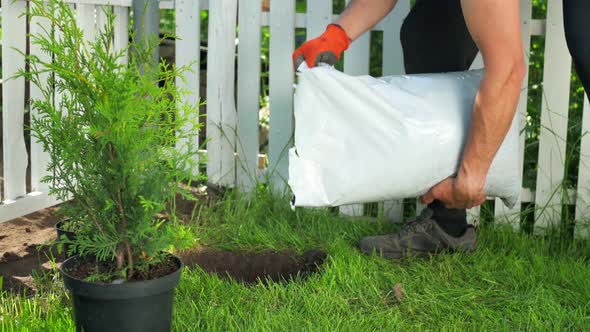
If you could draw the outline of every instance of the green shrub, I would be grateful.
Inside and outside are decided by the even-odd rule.
[[[32,107],[37,113],[32,119],[32,136],[40,142],[51,157],[47,176],[42,179],[50,185],[50,194],[62,200],[72,200],[65,208],[68,216],[75,220],[82,220],[91,231],[81,232],[73,242],[65,242],[83,256],[95,257],[99,261],[112,262],[115,267],[104,279],[120,276],[128,279],[141,274],[165,257],[165,250],[189,246],[193,235],[181,225],[172,214],[170,220],[158,220],[154,215],[174,205],[176,195],[192,196],[178,184],[191,179],[193,170],[197,169],[196,158],[198,147],[192,144],[198,128],[196,107],[177,103],[185,93],[173,84],[187,68],[170,68],[162,63],[155,63],[150,56],[158,40],[153,40],[144,45],[131,43],[129,49],[115,50],[113,46],[114,34],[114,14],[109,10],[105,11],[109,21],[98,33],[95,41],[85,42],[83,33],[77,25],[75,12],[61,0],[32,0],[29,16],[47,19],[53,27],[31,37],[31,43],[38,45],[54,59],[48,62],[34,55],[26,56],[31,71],[20,70],[19,75],[24,76],[42,90],[43,98],[32,101]],[[40,74],[52,73],[48,81],[42,81]],[[129,54],[128,65],[123,62]]]

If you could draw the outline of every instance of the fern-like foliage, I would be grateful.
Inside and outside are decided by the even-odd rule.
[[[71,245],[84,256],[90,256],[102,261],[115,261],[119,275],[130,278],[135,271],[146,269],[161,258],[163,251],[189,245],[193,236],[172,216],[171,220],[157,220],[154,216],[167,206],[174,206],[175,196],[192,197],[178,183],[194,179],[194,170],[198,169],[198,147],[195,143],[198,132],[198,105],[181,104],[185,92],[174,84],[188,68],[169,67],[163,63],[154,63],[151,56],[159,40],[153,40],[140,44],[131,42],[127,49],[114,50],[114,15],[111,10],[106,10],[107,24],[97,32],[96,40],[88,42],[77,25],[75,12],[62,0],[31,0],[28,17],[39,17],[50,23],[51,28],[43,29],[41,33],[30,36],[31,43],[39,45],[44,53],[50,54],[51,61],[46,61],[34,55],[27,55],[29,71],[21,70],[17,75],[26,77],[41,90],[43,98],[32,101],[31,107],[37,111],[31,121],[32,136],[40,142],[51,158],[48,168],[48,175],[42,179],[50,185],[50,194],[71,202],[66,207],[68,217],[83,221],[87,227]],[[41,80],[43,73],[50,73],[48,81]]]

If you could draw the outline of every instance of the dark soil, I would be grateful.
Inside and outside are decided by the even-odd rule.
[[[3,280],[0,290],[19,292],[26,290],[30,292],[36,291],[31,277],[32,273],[43,273],[50,269],[51,264],[49,264],[50,257],[54,257],[59,264],[63,259],[63,255],[57,255],[55,245],[51,250],[46,246],[56,240],[55,224],[63,218],[54,215],[59,207],[51,207],[0,224],[0,276]],[[223,188],[208,185],[206,186],[193,187],[189,190],[197,197],[197,202],[178,198],[177,213],[183,219],[188,221],[197,204],[209,204],[223,197]],[[167,213],[163,212],[160,217],[167,217]]]
[[[0,290],[19,292],[25,290],[30,293],[36,290],[32,275],[36,273],[41,274],[51,270],[50,258],[54,257],[58,265],[63,259],[63,255],[58,255],[55,246],[51,248],[46,245],[56,240],[55,224],[61,219],[54,214],[58,207],[52,207],[0,224],[0,275],[3,280]],[[318,250],[310,250],[301,255],[292,251],[236,252],[206,248],[198,248],[180,253],[179,255],[187,267],[194,268],[198,266],[207,272],[246,283],[271,280],[276,281],[290,280],[298,276],[305,277],[312,273],[317,272],[327,256],[325,252]],[[198,198],[198,202],[178,199],[177,211],[180,217],[188,219],[198,204],[212,205],[224,195],[224,189],[209,185],[205,187],[191,188],[191,192]],[[137,274],[134,280],[142,280],[156,278],[173,272],[176,268],[173,261],[166,265],[155,265],[145,274]],[[79,276],[86,277],[95,266],[89,265],[81,270]],[[108,271],[112,266],[105,265],[98,268],[100,272]]]
[[[116,266],[115,262],[95,262],[97,261],[87,259],[85,260],[78,261],[66,271],[69,275],[77,279],[83,280],[92,275],[98,275],[109,276],[111,277],[103,282],[109,283],[116,279],[115,270],[116,272]],[[134,273],[132,277],[127,281],[142,281],[160,278],[176,271],[179,267],[173,257],[168,256],[163,259],[161,263],[150,265],[147,271]]]
[[[291,280],[296,277],[304,278],[318,271],[327,256],[325,252],[318,250],[310,250],[299,256],[294,251],[236,252],[202,247],[196,249],[185,251],[179,254],[185,265],[189,268],[200,268],[209,273],[218,275],[223,278],[230,278],[240,282],[249,283],[255,283],[259,280],[265,282],[270,280],[279,282]],[[108,283],[113,282],[116,278],[114,262],[98,262],[90,260],[85,260],[78,262],[66,271],[70,276],[83,280],[93,275],[110,276],[104,282]],[[179,268],[172,257],[166,257],[162,263],[153,265],[145,273],[136,272],[129,281],[140,281],[156,279],[172,273]]]
[[[209,273],[218,275],[223,278],[231,278],[237,281],[248,283],[255,283],[259,280],[264,282],[269,280],[276,281],[287,281],[299,276],[304,278],[318,271],[327,256],[326,252],[319,250],[312,250],[306,251],[303,255],[299,255],[292,251],[281,251],[277,252],[273,251],[257,252],[237,252],[207,248],[199,248],[184,252],[179,255],[187,267],[191,268],[198,267]]]
[[[286,281],[298,277],[304,278],[318,271],[326,258],[326,253],[319,250],[310,250],[299,256],[294,251],[284,251],[276,252],[272,251],[260,252],[237,252],[207,248],[198,248],[185,251],[179,254],[185,265],[189,268],[198,267],[209,273],[216,274],[223,278],[229,278],[246,283],[255,283],[259,280],[264,282],[269,280],[278,281]],[[68,274],[77,279],[85,279],[92,275],[114,276],[104,282],[110,283],[116,279],[114,262],[98,262],[91,260],[77,262],[67,270]],[[155,264],[143,273],[136,272],[129,281],[140,281],[156,279],[172,273],[178,269],[175,260],[169,256],[160,264]]]
[[[202,247],[182,252],[178,255],[188,268],[199,268],[211,274],[215,274],[222,278],[228,278],[248,284],[255,283],[259,281],[266,282],[270,280],[277,282],[292,280],[297,277],[306,278],[311,274],[317,272],[326,259],[327,255],[323,250],[307,250],[302,256],[292,251],[238,252]],[[93,274],[112,275],[115,267],[114,263],[101,263],[82,261],[67,271],[72,276],[78,279],[84,279]],[[165,276],[176,271],[177,267],[174,260],[170,257],[161,264],[154,265],[144,274],[136,273],[130,281],[136,281],[149,280]],[[106,282],[111,282],[116,278],[112,278]]]

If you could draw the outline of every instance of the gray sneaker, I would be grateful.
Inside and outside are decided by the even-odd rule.
[[[420,215],[407,221],[403,228],[397,233],[378,236],[364,237],[359,244],[360,248],[364,253],[369,254],[375,253],[381,255],[386,258],[397,259],[403,258],[409,256],[427,256],[432,253],[437,253],[443,251],[455,251],[472,252],[476,250],[476,234],[475,229],[471,224],[460,237],[454,237],[446,233],[432,218],[432,210],[426,207]]]

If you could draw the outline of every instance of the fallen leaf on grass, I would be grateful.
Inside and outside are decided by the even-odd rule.
[[[405,295],[401,284],[400,283],[396,283],[394,286],[393,291],[394,289],[394,295],[398,303],[402,303],[401,302],[404,298]]]

